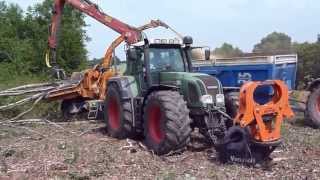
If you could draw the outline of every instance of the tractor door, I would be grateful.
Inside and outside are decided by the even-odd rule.
[[[135,47],[128,49],[126,55],[127,53],[127,59],[126,64],[127,62],[127,68],[124,74],[124,75],[133,76],[134,76],[139,87],[139,88],[142,92],[147,91],[148,86],[147,85],[147,81],[145,63],[145,55],[143,52],[143,51],[142,47]]]

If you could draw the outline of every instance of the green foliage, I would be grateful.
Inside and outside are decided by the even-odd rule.
[[[0,90],[24,84],[43,82],[48,82],[48,69],[45,64],[45,52],[47,48],[48,30],[52,14],[53,0],[45,0],[41,3],[35,5],[31,7],[25,12],[16,4],[10,4],[0,0]],[[58,63],[68,72],[77,71],[86,67],[87,57],[87,52],[85,48],[85,43],[88,39],[84,28],[86,25],[84,19],[84,15],[68,6],[66,6],[62,20],[60,39],[58,50]],[[54,103],[48,104],[40,102],[32,113],[26,116],[35,117],[53,116],[56,112],[58,104]],[[0,119],[12,117],[30,108],[30,104],[5,112],[0,112]],[[0,98],[0,104],[5,104],[18,100],[16,97]]]
[[[261,42],[255,45],[253,51],[255,53],[265,53],[269,54],[269,53],[273,54],[282,53],[298,53],[298,66],[297,83],[299,88],[305,88],[308,83],[313,79],[320,77],[320,42],[312,43],[307,42],[303,43],[291,43],[291,37],[283,33],[273,32],[261,40]]]
[[[273,32],[262,39],[261,42],[255,45],[253,51],[255,53],[266,53],[285,52],[291,52],[292,50],[292,48],[291,37],[290,37],[284,33]]]
[[[84,15],[80,12],[76,10],[69,6],[66,6],[63,13],[61,30],[59,34],[58,53],[58,62],[62,67],[68,71],[79,70],[79,68],[84,68],[87,57],[86,58],[87,52],[84,43],[88,39],[83,28],[86,26],[84,19]],[[39,44],[35,41],[35,45],[41,48],[41,46],[44,42],[47,46],[48,26],[51,21],[53,0],[45,0],[42,4],[38,4],[33,7],[28,9],[28,13],[27,18],[32,23],[39,27],[36,28],[38,32],[35,34],[42,33],[42,38],[41,36],[39,40],[45,41]],[[45,50],[44,48],[42,52],[42,57]],[[41,56],[41,54],[38,55]]]
[[[297,82],[299,82],[299,86],[304,88],[307,84],[309,82],[313,79],[320,78],[320,43],[309,43],[305,42],[305,43],[298,44],[300,43],[294,43],[293,46],[299,57],[298,69]]]
[[[6,75],[6,76],[11,75],[16,75],[20,73],[22,74],[26,73],[25,64],[31,59],[27,58],[25,62],[22,61],[22,55],[25,53],[29,53],[30,49],[28,45],[28,41],[23,37],[24,35],[23,31],[24,27],[23,14],[22,10],[16,5],[11,4],[9,6],[2,2],[0,4],[0,16],[1,14],[0,22],[1,26],[0,31],[0,47],[1,61],[0,59],[1,65],[1,76]],[[6,70],[6,74],[2,73]]]
[[[5,3],[4,1],[0,1],[0,22],[1,26],[0,31],[0,80],[9,79],[14,79],[11,77],[38,75],[44,74],[48,70],[45,65],[44,58],[45,52],[47,48],[48,28],[51,21],[53,0],[45,0],[44,2],[28,8],[27,12],[25,14],[18,5]],[[85,27],[84,16],[79,12],[67,6],[64,11],[61,32],[60,41],[58,49],[58,63],[69,72],[81,69],[85,67],[87,59],[87,52],[85,48],[85,41],[88,39],[83,28]]]
[[[228,57],[233,56],[239,56],[244,53],[237,47],[234,47],[233,45],[226,43],[224,43],[221,47],[217,48],[214,50],[214,54],[218,56]]]

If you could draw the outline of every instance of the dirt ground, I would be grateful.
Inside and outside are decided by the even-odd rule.
[[[202,136],[194,134],[191,143],[185,152],[175,155],[160,157],[146,151],[141,143],[131,140],[119,140],[108,137],[105,131],[103,123],[83,121],[54,124],[36,124],[13,127],[0,125],[0,179],[123,179],[246,179],[320,179],[320,131],[303,125],[302,119],[283,124],[283,144],[272,154],[273,162],[267,166],[257,167],[249,167],[237,164],[222,164],[216,159],[213,151],[205,142]]]

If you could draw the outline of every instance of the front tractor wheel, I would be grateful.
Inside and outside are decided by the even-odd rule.
[[[134,137],[134,132],[132,114],[132,110],[131,105],[129,101],[122,101],[121,98],[120,92],[117,87],[116,85],[110,85],[108,88],[107,96],[106,97],[105,108],[104,112],[105,112],[104,118],[107,125],[107,129],[110,136],[121,139]]]
[[[225,98],[225,104],[227,113],[231,118],[235,118],[238,112],[239,106],[239,92],[228,92],[230,93],[226,93]]]
[[[156,91],[149,95],[144,108],[144,128],[145,142],[146,146],[156,154],[161,155],[180,149],[186,146],[190,139],[191,128],[190,126],[191,120],[189,116],[189,111],[187,107],[186,103],[183,98],[178,92],[172,91]]]
[[[307,103],[306,114],[307,119],[309,120],[311,125],[316,128],[320,128],[320,86],[319,86],[313,90],[309,96]]]

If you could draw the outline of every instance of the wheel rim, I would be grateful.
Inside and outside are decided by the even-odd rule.
[[[150,136],[153,140],[154,141],[159,144],[164,138],[164,134],[162,130],[161,129],[161,109],[159,105],[155,104],[153,104],[148,110],[148,127]]]
[[[111,97],[109,101],[108,110],[108,117],[109,125],[110,125],[112,129],[119,129],[120,127],[120,112],[119,103],[115,97]]]

